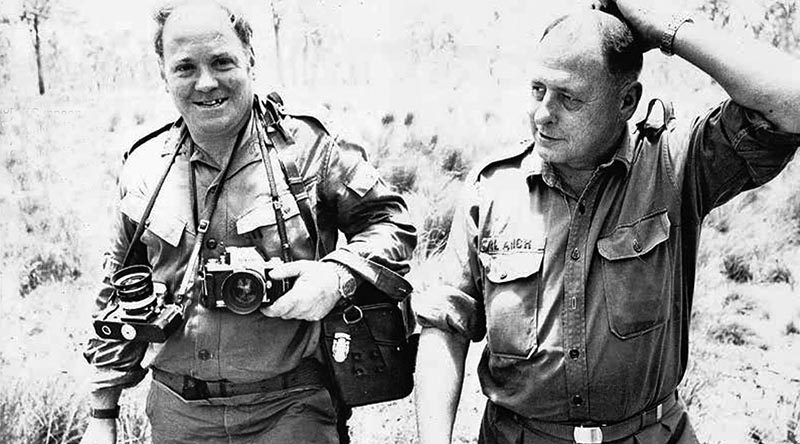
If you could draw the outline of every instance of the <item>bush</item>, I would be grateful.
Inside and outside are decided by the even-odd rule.
[[[462,151],[452,148],[448,148],[444,153],[441,163],[442,170],[460,180],[464,178],[471,167],[470,162],[465,157]]]
[[[418,176],[418,170],[415,165],[407,164],[399,164],[392,166],[386,178],[386,179],[398,193],[407,193],[414,190],[416,187]]]
[[[749,264],[743,256],[734,254],[725,255],[722,266],[723,268],[722,272],[731,280],[738,283],[743,283],[751,281],[753,277]]]
[[[749,328],[737,322],[728,322],[726,323],[721,323],[710,328],[708,332],[709,336],[717,342],[725,344],[730,344],[739,346],[751,343],[755,333]]]
[[[75,279],[81,276],[80,261],[78,257],[68,251],[59,251],[61,252],[38,253],[28,261],[24,268],[22,277],[20,275],[20,293],[23,297],[41,285],[48,282],[58,282],[67,279]]]
[[[793,284],[793,277],[791,271],[787,267],[780,263],[776,263],[774,267],[769,270],[766,275],[765,280],[772,283],[782,283]]]

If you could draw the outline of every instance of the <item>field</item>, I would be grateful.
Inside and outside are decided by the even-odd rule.
[[[177,116],[161,84],[149,41],[147,5],[91,1],[75,6],[62,1],[34,2],[21,1],[0,4],[0,297],[0,443],[73,443],[79,441],[87,416],[87,367],[79,353],[86,338],[122,153],[134,140]],[[422,236],[411,277],[419,295],[434,276],[439,251],[447,232],[453,200],[466,172],[482,158],[527,137],[525,55],[544,24],[561,9],[514,0],[464,7],[454,1],[361,2],[345,0],[337,3],[276,1],[274,12],[281,18],[280,43],[276,48],[268,2],[243,4],[255,22],[259,91],[281,90],[290,108],[310,110],[327,119],[344,138],[364,145],[386,179],[405,196]],[[691,364],[681,389],[702,442],[711,444],[800,443],[800,296],[796,288],[800,265],[800,169],[795,159],[778,178],[714,211],[704,224],[691,333]],[[797,4],[793,1],[690,1],[699,13],[732,30],[756,36],[797,55]],[[682,123],[723,99],[720,87],[684,62],[648,53],[643,78],[646,96],[673,100]],[[357,410],[351,423],[354,443],[407,443],[416,440],[412,398]],[[474,374],[481,344],[472,345],[454,442],[474,443],[484,402]],[[145,383],[123,395],[120,443],[149,443],[144,407]],[[44,95],[38,94],[35,57],[29,23],[19,20],[19,12],[35,3],[52,4],[40,27]]]

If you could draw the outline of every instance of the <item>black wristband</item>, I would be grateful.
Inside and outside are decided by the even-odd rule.
[[[104,409],[100,409],[90,408],[90,417],[98,419],[115,419],[119,417],[120,408],[121,407],[117,406],[113,408]]]

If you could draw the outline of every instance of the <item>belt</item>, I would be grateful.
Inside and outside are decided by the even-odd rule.
[[[668,396],[655,406],[641,413],[620,422],[612,424],[595,426],[577,426],[541,421],[524,417],[499,406],[494,406],[506,413],[510,414],[513,420],[527,428],[546,433],[557,438],[581,444],[599,444],[623,439],[632,435],[643,429],[661,421],[662,417],[670,411],[677,403],[677,391]]]
[[[165,385],[186,400],[199,400],[211,398],[218,398],[257,393],[264,393],[282,390],[302,386],[324,386],[325,378],[321,364],[313,358],[307,358],[302,360],[296,368],[274,377],[259,381],[242,383],[231,382],[226,380],[208,381],[197,379],[189,376],[173,374],[153,367],[153,379]]]

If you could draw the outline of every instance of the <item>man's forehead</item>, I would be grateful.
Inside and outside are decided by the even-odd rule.
[[[534,54],[529,72],[532,80],[546,81],[554,84],[571,83],[576,87],[587,85],[591,83],[604,80],[607,74],[605,62],[599,49],[591,50],[587,47],[582,48],[575,46],[565,47],[544,44]]]
[[[164,24],[164,33],[165,45],[170,41],[180,43],[198,36],[203,36],[207,38],[220,39],[227,37],[237,38],[231,22],[226,11],[218,6],[203,3],[198,5],[184,4],[174,10]]]

